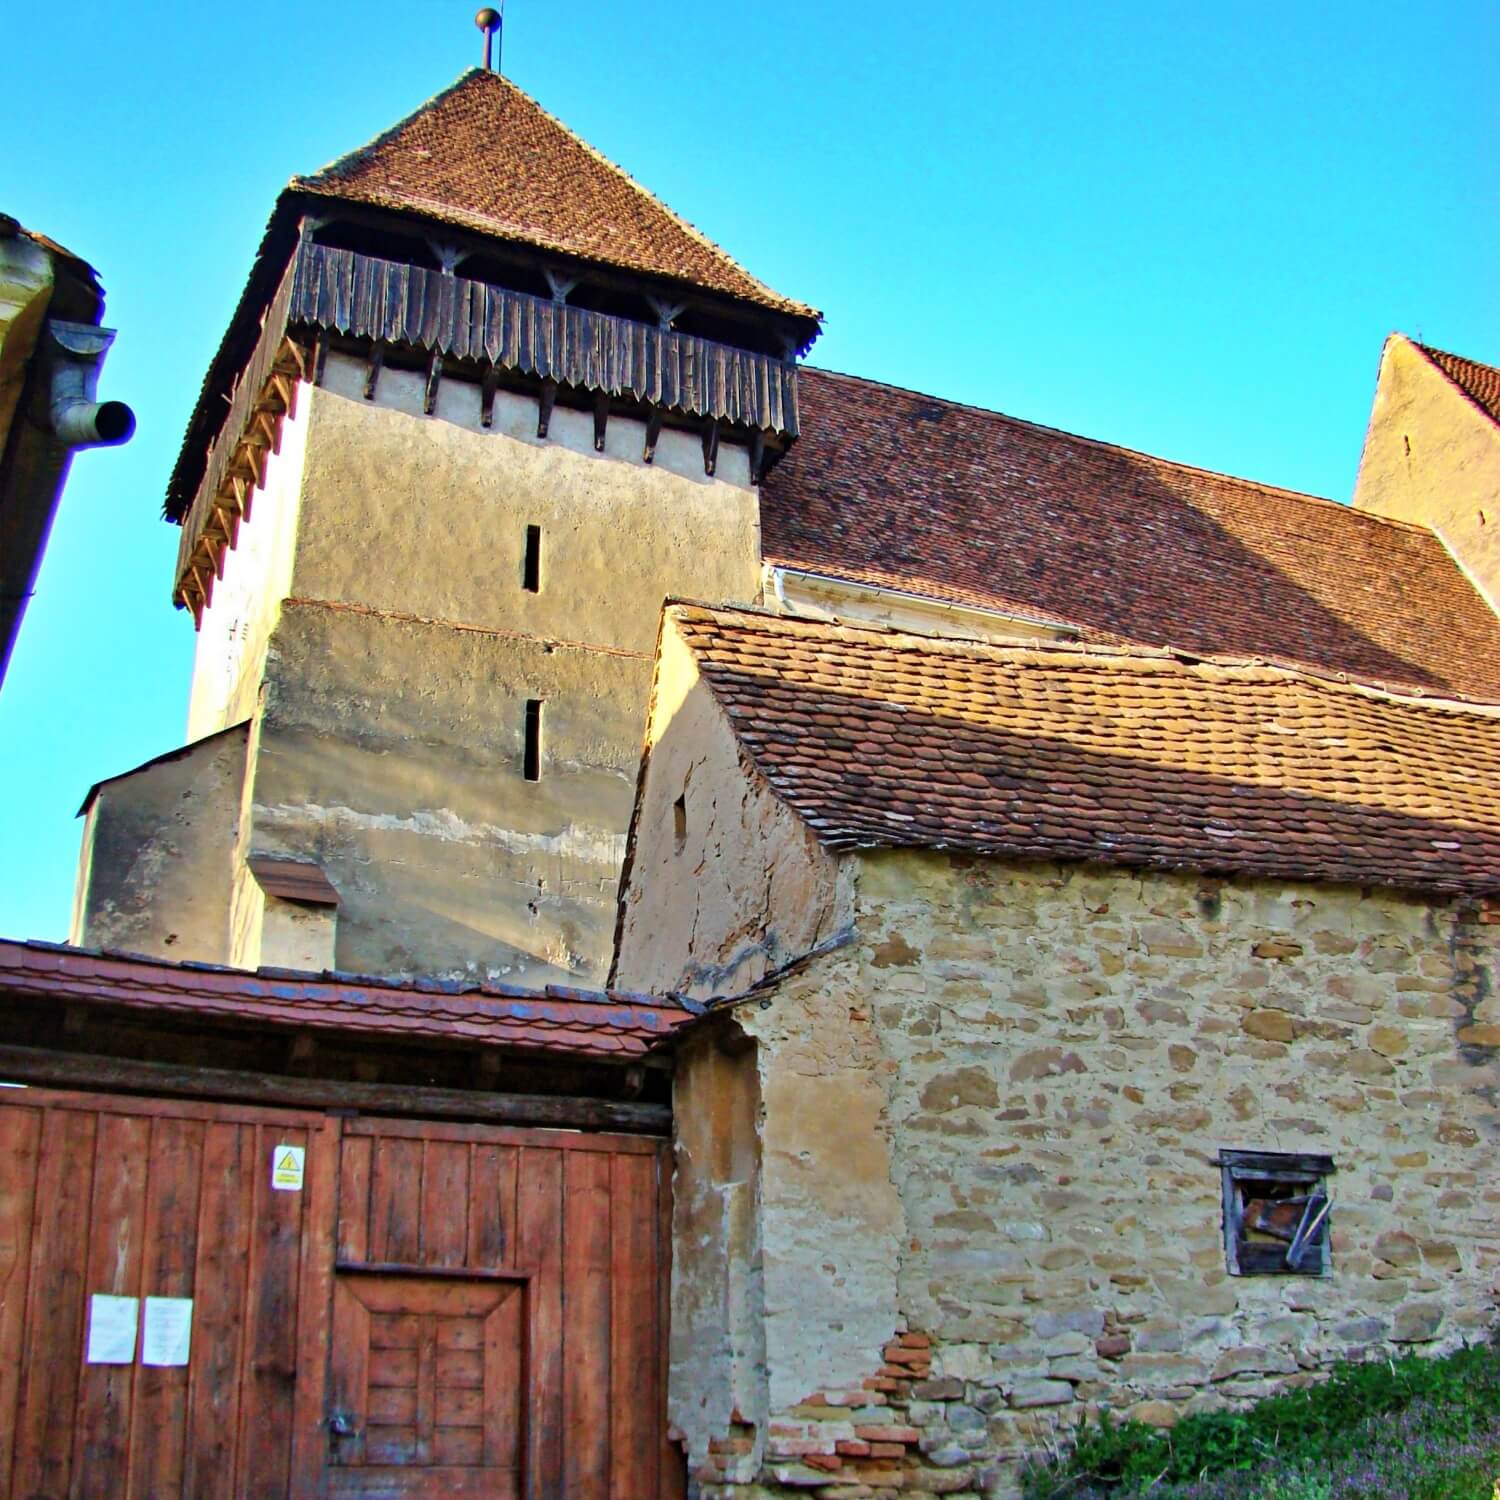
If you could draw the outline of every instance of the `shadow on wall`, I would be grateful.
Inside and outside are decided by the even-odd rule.
[[[1278,657],[1438,690],[1500,697],[1500,625],[1458,572],[1435,537],[1240,480],[1190,469],[993,414],[809,369],[800,384],[804,435],[762,486],[764,549],[768,559],[946,597],[1054,616],[1111,636],[1200,652]]]

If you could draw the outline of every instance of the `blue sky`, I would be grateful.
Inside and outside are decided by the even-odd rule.
[[[1348,499],[1382,339],[1395,327],[1488,362],[1500,362],[1495,89],[1500,66],[1500,9],[1484,0],[1429,4],[951,4],[945,7],[774,1],[756,6],[509,2],[504,70],[772,285],[827,312],[813,362],[953,397],[1196,464]],[[439,0],[306,0],[297,7],[137,4],[13,7],[7,18],[6,148],[0,155],[0,206],[98,266],[118,337],[103,391],[136,407],[139,433],[128,447],[79,457],[0,700],[0,934],[60,938],[67,932],[82,797],[90,784],[182,742],[194,632],[168,601],[176,532],[158,519],[162,493],[191,404],[280,186],[375,135],[479,58],[472,4]]]

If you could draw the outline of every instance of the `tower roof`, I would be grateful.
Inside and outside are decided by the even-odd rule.
[[[372,142],[309,176],[294,178],[289,186],[297,191],[415,213],[469,230],[645,274],[673,279],[796,317],[818,318],[812,307],[782,296],[753,277],[724,251],[497,72],[473,69]]]

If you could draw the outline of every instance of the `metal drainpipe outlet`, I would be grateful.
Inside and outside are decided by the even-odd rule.
[[[70,448],[119,444],[129,440],[135,429],[135,415],[125,402],[95,400],[99,369],[116,333],[111,329],[53,319],[46,324],[52,372],[47,410],[51,427],[58,438]]]

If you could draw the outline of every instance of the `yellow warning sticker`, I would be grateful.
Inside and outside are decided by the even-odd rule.
[[[305,1151],[303,1147],[279,1144],[273,1149],[271,1185],[273,1189],[299,1191],[303,1188]]]

